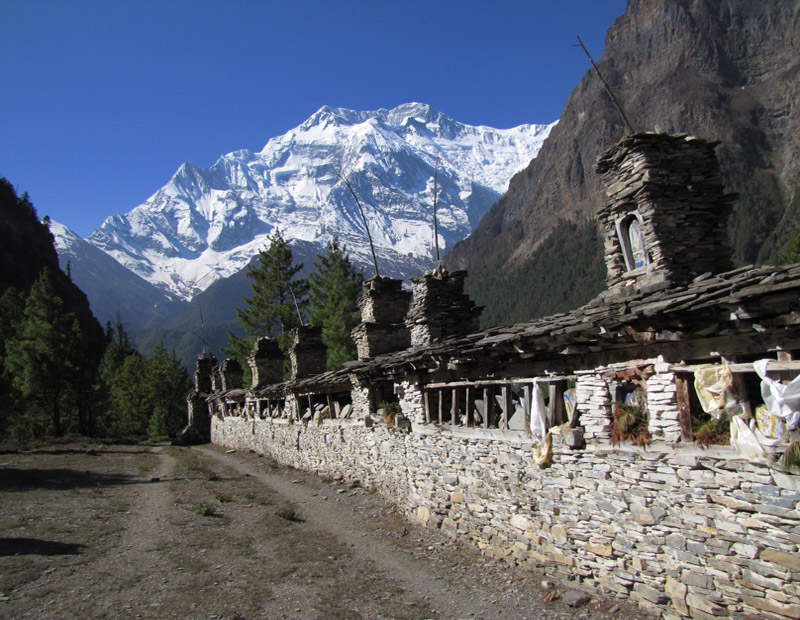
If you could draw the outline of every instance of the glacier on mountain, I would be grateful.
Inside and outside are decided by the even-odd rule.
[[[324,106],[300,126],[268,142],[259,154],[244,149],[223,156],[207,170],[185,162],[165,186],[129,213],[108,218],[87,240],[147,281],[187,301],[217,280],[241,270],[265,246],[276,227],[288,241],[315,243],[322,250],[333,235],[338,235],[355,263],[364,267],[367,277],[374,272],[364,227],[355,200],[338,175],[344,176],[355,191],[364,210],[376,248],[381,274],[399,277],[415,274],[434,264],[432,209],[435,172],[438,168],[437,214],[440,252],[467,236],[507,187],[512,176],[534,159],[553,125],[526,125],[504,130],[462,124],[425,104],[411,103],[389,110],[363,112]]]

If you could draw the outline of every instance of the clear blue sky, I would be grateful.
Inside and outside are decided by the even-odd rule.
[[[626,0],[79,0],[0,0],[0,171],[21,193],[27,190],[40,216],[49,215],[85,237],[109,216],[130,211],[166,183],[184,161],[208,168],[221,155],[244,147],[258,152],[269,139],[297,126],[323,105],[369,110],[415,101],[429,104],[463,123],[506,128],[525,123],[548,123],[558,118],[571,91],[591,65],[575,42],[579,34],[597,59],[603,53],[606,30],[626,9]]]

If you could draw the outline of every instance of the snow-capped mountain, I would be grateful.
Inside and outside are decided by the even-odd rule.
[[[224,155],[208,170],[185,163],[165,186],[129,213],[108,218],[87,240],[147,281],[187,301],[215,281],[239,271],[264,247],[276,227],[287,240],[313,242],[322,249],[333,235],[340,236],[356,265],[372,265],[368,243],[356,202],[340,175],[349,182],[363,207],[376,248],[381,274],[399,276],[417,274],[432,264],[435,257],[432,220],[434,177],[437,169],[437,206],[440,254],[468,235],[506,188],[511,177],[535,157],[553,125],[526,125],[504,130],[462,124],[424,104],[411,103],[393,109],[362,112],[325,106],[300,126],[269,141],[260,153],[243,150]]]
[[[131,329],[136,330],[156,327],[178,313],[186,304],[174,295],[161,290],[124,267],[111,257],[81,238],[66,226],[54,220],[50,220],[49,228],[54,238],[61,268],[68,273],[78,287],[87,295],[94,315],[103,323],[114,320],[118,314]]]

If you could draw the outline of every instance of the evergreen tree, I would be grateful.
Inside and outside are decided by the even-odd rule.
[[[13,287],[9,287],[0,298],[0,399],[4,403],[0,410],[0,433],[4,434],[9,430],[13,420],[18,416],[22,399],[20,393],[13,387],[11,371],[6,367],[6,343],[10,342],[18,331],[24,317],[25,302],[24,297]]]
[[[99,373],[104,382],[109,386],[117,371],[118,371],[128,356],[136,353],[129,336],[119,314],[117,314],[114,323],[107,322],[104,332],[105,346],[105,351],[99,365]]]
[[[185,426],[187,409],[186,396],[191,387],[187,373],[175,355],[168,355],[162,341],[159,342],[154,351],[153,355],[147,364],[146,381],[149,393],[149,400],[148,407],[150,414],[148,433],[151,440],[157,440],[154,435],[159,433],[169,435],[175,435]]]
[[[68,390],[70,381],[74,381],[81,354],[80,328],[75,326],[73,316],[62,314],[62,301],[54,291],[46,268],[32,287],[25,304],[24,314],[17,333],[6,344],[6,371],[11,375],[11,383],[24,400],[25,414],[14,423],[16,438],[23,440],[46,434],[61,436],[64,431],[62,420],[62,401]]]
[[[151,415],[149,404],[149,387],[147,383],[147,362],[137,351],[125,357],[124,361],[112,377],[110,387],[110,405],[108,413],[108,426],[113,435],[120,437],[142,437],[146,435]]]
[[[337,236],[328,243],[326,255],[318,255],[314,271],[310,276],[309,315],[311,323],[322,328],[322,339],[328,348],[327,359],[327,370],[336,370],[342,367],[343,363],[356,358],[357,354],[355,345],[350,335],[352,330],[361,321],[357,301],[362,288],[363,275],[356,271],[346,253],[346,248],[340,245]]]
[[[291,248],[277,229],[270,239],[270,246],[260,252],[257,260],[248,267],[247,277],[251,279],[252,296],[244,300],[246,304],[244,308],[237,308],[237,318],[246,333],[245,337],[239,337],[228,330],[229,347],[222,351],[238,360],[248,375],[246,361],[256,339],[263,336],[277,337],[281,346],[285,350],[287,345],[288,331],[303,324],[298,314],[302,314],[307,304],[308,284],[306,279],[296,277],[304,265],[294,265]]]

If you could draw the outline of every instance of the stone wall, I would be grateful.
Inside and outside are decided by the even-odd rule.
[[[373,488],[396,502],[409,517],[475,544],[486,554],[563,578],[578,578],[584,586],[629,597],[670,619],[685,617],[800,618],[800,556],[797,551],[800,540],[800,479],[741,461],[732,449],[652,444],[648,450],[590,442],[586,449],[574,451],[556,444],[552,466],[541,470],[531,459],[531,444],[523,432],[492,433],[472,428],[441,429],[415,424],[410,434],[382,424],[369,427],[355,420],[324,420],[321,425],[289,424],[282,420],[251,420],[237,417],[213,418],[212,435],[215,444],[267,454],[288,465]]]

